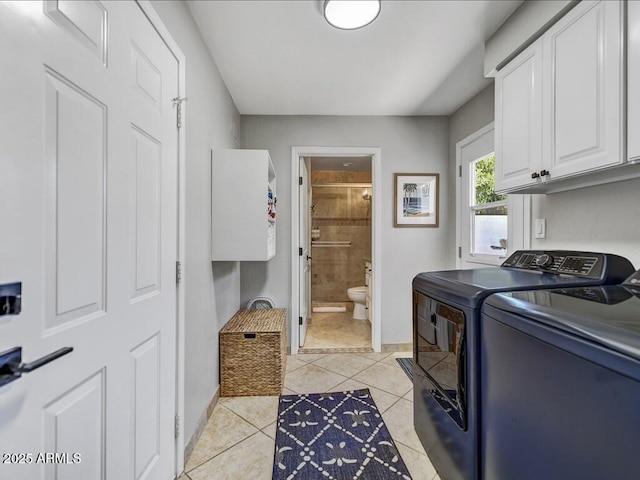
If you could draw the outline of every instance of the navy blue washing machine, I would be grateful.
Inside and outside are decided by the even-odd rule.
[[[606,479],[633,480],[640,478],[640,270],[620,286],[571,288],[546,291],[525,291],[493,295],[486,300],[481,314],[481,437],[483,478],[492,480],[565,479],[596,480]]]
[[[413,337],[414,427],[425,449],[442,480],[474,480],[480,478],[479,422],[480,352],[480,311],[483,301],[490,295],[497,292],[611,284],[619,284],[635,271],[632,264],[624,258],[609,254],[569,251],[516,251],[500,267],[420,273],[413,280]]]

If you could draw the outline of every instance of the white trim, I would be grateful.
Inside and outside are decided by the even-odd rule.
[[[291,285],[290,324],[290,332],[291,354],[297,354],[299,347],[299,332],[297,319],[299,315],[299,294],[298,237],[299,223],[298,219],[299,203],[297,192],[299,187],[299,157],[328,156],[371,156],[372,160],[372,268],[373,272],[372,343],[372,349],[376,352],[380,352],[382,347],[381,330],[381,287],[382,267],[381,263],[382,253],[382,149],[375,147],[315,147],[293,146],[291,152],[291,270],[290,281]]]
[[[456,241],[455,248],[456,268],[462,268],[463,264],[463,260],[459,254],[459,249],[462,245],[462,228],[463,208],[468,207],[461,202],[461,193],[462,189],[460,172],[462,167],[462,150],[490,131],[494,129],[494,122],[492,122],[456,143],[456,203]]]
[[[185,243],[186,233],[186,154],[187,102],[182,102],[182,126],[178,131],[178,140],[179,144],[178,155],[178,234],[177,261],[181,262],[182,274],[181,282],[177,285],[177,296],[176,355],[176,413],[179,417],[181,423],[178,436],[175,441],[175,475],[177,479],[184,470],[184,460],[185,434],[184,430],[185,408],[185,304],[186,278]],[[149,0],[136,0],[138,4],[170,50],[178,62],[178,96],[182,98],[186,97],[186,57],[157,13]]]

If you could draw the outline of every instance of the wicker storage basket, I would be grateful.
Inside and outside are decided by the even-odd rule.
[[[286,361],[286,320],[285,309],[261,309],[259,310],[242,310],[236,313],[219,332],[221,396],[241,396],[280,395],[283,387]]]

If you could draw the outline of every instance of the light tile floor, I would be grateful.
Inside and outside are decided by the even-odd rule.
[[[329,313],[313,312],[309,325],[304,346],[302,350],[309,349],[338,348],[371,348],[371,326],[368,320],[354,320],[351,311],[346,312],[335,312]]]
[[[369,388],[388,428],[414,480],[440,480],[432,464],[428,458],[413,428],[412,384],[396,362],[395,357],[410,356],[410,352],[393,353],[358,353],[302,354],[287,357],[287,369],[283,394],[324,392]],[[248,480],[247,472],[252,472],[251,480],[271,480],[278,400],[277,396],[264,397],[226,397],[219,400],[208,423],[185,468],[186,473],[178,480]]]

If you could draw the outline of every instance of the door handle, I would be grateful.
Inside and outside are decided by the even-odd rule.
[[[64,347],[57,350],[34,361],[27,363],[22,363],[22,347],[15,347],[4,352],[0,353],[0,386],[4,385],[20,378],[23,373],[29,373],[73,351],[73,347]]]
[[[307,261],[311,260],[313,258],[311,256],[307,255],[306,258]]]

